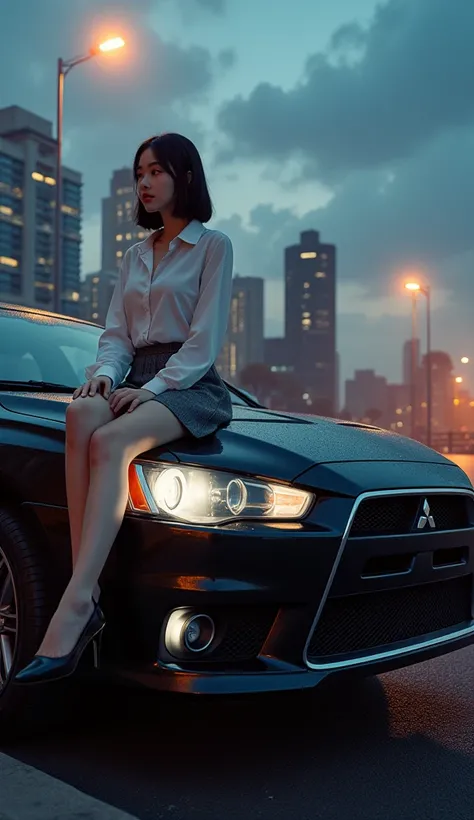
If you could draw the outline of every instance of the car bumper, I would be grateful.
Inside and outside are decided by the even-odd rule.
[[[243,522],[216,528],[163,523],[153,518],[128,513],[101,578],[103,606],[109,623],[104,638],[104,671],[140,686],[178,692],[223,694],[312,688],[329,676],[373,674],[419,662],[463,647],[474,641],[472,582],[474,562],[474,525],[463,529],[384,537],[348,538],[348,526],[354,510],[354,498],[327,498],[302,525]],[[200,654],[170,650],[168,629],[170,615],[178,610],[210,616],[215,626],[215,642]],[[45,526],[63,546],[67,533],[67,518],[57,511],[54,526],[46,521]],[[370,644],[371,630],[382,622],[381,639]],[[384,572],[367,574],[367,566],[385,566]],[[400,628],[393,628],[393,612],[399,612]],[[415,635],[418,619],[423,624]]]

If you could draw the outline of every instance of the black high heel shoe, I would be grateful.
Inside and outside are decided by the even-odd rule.
[[[67,655],[55,658],[40,655],[36,655],[30,663],[14,677],[13,682],[19,684],[34,684],[53,681],[72,675],[75,671],[82,656],[89,643],[93,642],[95,668],[99,668],[101,643],[105,620],[103,613],[98,604],[94,601],[95,606],[91,616],[72,651]]]

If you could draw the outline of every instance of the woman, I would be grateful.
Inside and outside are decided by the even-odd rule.
[[[33,661],[14,678],[19,683],[37,683],[71,675],[87,645],[93,640],[96,662],[105,620],[97,602],[100,592],[98,580],[125,514],[128,497],[128,468],[133,459],[143,452],[189,434],[197,438],[211,434],[233,418],[230,395],[214,366],[225,335],[231,299],[233,257],[232,244],[226,235],[202,226],[211,219],[212,206],[200,157],[193,143],[179,134],[166,134],[146,140],[137,151],[133,167],[137,191],[136,224],[154,232],[126,252],[100,340],[96,363],[86,368],[86,382],[75,391],[66,418],[66,483],[71,534],[73,574]],[[127,382],[123,381],[131,364]]]

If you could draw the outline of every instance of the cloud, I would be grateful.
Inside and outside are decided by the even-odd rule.
[[[471,33],[474,27],[474,4],[460,0],[390,0],[377,8],[370,26],[365,30],[356,24],[346,25],[334,34],[327,53],[315,54],[308,59],[300,82],[288,90],[266,83],[259,83],[247,99],[237,97],[222,106],[217,120],[228,142],[224,157],[286,160],[292,156],[308,162],[306,170],[320,179],[332,181],[354,170],[380,168],[391,162],[414,156],[422,147],[449,129],[471,124],[474,120],[474,99],[471,88],[471,79],[474,73],[474,52]],[[355,48],[361,54],[355,63],[348,58]]]
[[[126,0],[83,0],[79,3],[66,3],[62,0],[50,0],[46,3],[35,3],[31,0],[15,0],[2,9],[2,24],[0,28],[0,75],[10,80],[0,85],[0,106],[19,105],[55,122],[56,64],[58,56],[69,59],[81,53],[86,54],[91,45],[112,34],[122,33],[126,41],[126,48],[115,54],[100,56],[75,68],[66,78],[64,114],[65,163],[84,173],[85,206],[88,216],[99,210],[101,197],[107,194],[111,169],[131,163],[137,145],[148,136],[166,130],[180,130],[198,141],[201,148],[204,139],[203,128],[194,121],[193,107],[204,100],[218,73],[222,70],[220,57],[214,58],[208,50],[198,45],[183,46],[178,43],[164,41],[153,27],[153,15],[159,5],[158,0],[134,0],[133,6]],[[48,32],[48,37],[38,35],[41,29]]]
[[[237,55],[234,49],[229,48],[221,50],[218,54],[218,61],[220,66],[223,70],[227,70],[234,67],[237,61]]]
[[[271,172],[281,183],[289,168],[293,170],[293,193],[301,181],[319,180],[331,187],[332,195],[327,204],[299,216],[291,209],[263,203],[251,211],[248,224],[236,216],[217,223],[233,237],[238,272],[264,276],[272,284],[267,289],[268,327],[276,327],[275,318],[282,310],[283,248],[298,241],[300,231],[311,228],[321,231],[322,240],[337,244],[339,295],[354,285],[360,286],[355,313],[338,316],[338,343],[346,375],[356,366],[372,366],[392,376],[399,366],[399,346],[410,334],[408,309],[406,327],[399,316],[367,319],[366,311],[381,312],[382,300],[396,299],[405,273],[414,270],[432,284],[436,308],[434,319],[434,344],[441,348],[460,347],[472,336],[472,268],[474,257],[474,235],[471,224],[474,207],[474,101],[470,88],[474,59],[469,35],[474,25],[474,6],[459,0],[388,0],[378,8],[366,30],[352,22],[338,29],[331,38],[327,53],[314,55],[307,62],[300,82],[288,90],[260,83],[247,99],[237,98],[222,106],[218,122],[227,140],[226,158]],[[360,336],[361,344],[356,348],[353,341]]]
[[[225,0],[196,0],[196,2],[204,8],[212,11],[217,14],[222,14],[225,9]]]
[[[474,131],[465,130],[438,137],[422,155],[402,163],[393,163],[392,173],[376,171],[354,172],[336,191],[328,204],[299,217],[290,209],[278,209],[271,205],[260,205],[252,210],[248,226],[237,216],[222,222],[235,238],[241,271],[252,270],[270,279],[282,277],[282,248],[298,240],[299,231],[309,228],[321,230],[323,241],[336,242],[338,249],[338,275],[344,282],[357,281],[369,292],[386,293],[393,278],[412,268],[424,271],[441,287],[455,291],[468,286],[472,276],[468,253],[474,249],[474,234],[472,230],[472,214],[474,210]]]
[[[34,97],[36,108],[49,106],[54,101],[56,57],[70,58],[78,53],[87,53],[89,46],[112,33],[123,33],[127,47],[116,54],[98,57],[74,70],[67,80],[67,91],[71,85],[71,98],[67,97],[69,121],[74,124],[107,121],[123,122],[142,115],[145,108],[158,108],[177,101],[197,99],[212,86],[214,65],[210,52],[199,46],[182,47],[178,44],[165,42],[150,24],[150,14],[156,7],[156,0],[137,0],[131,13],[128,3],[85,0],[80,4],[64,4],[51,0],[36,13],[24,16],[26,0],[19,0],[2,18],[2,30],[0,36],[0,67],[4,76],[12,77],[11,83],[1,85],[0,104],[16,103],[20,97],[28,103],[33,79],[35,87]],[[11,31],[21,31],[22,49],[18,49]],[[38,37],[39,22],[48,30],[49,39]]]
[[[210,12],[215,15],[220,16],[224,14],[226,9],[226,0],[179,0],[179,9],[182,16],[186,19],[195,19],[196,14],[202,11]],[[175,4],[175,0],[171,1]]]

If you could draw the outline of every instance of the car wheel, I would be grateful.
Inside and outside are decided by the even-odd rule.
[[[24,665],[29,662],[37,650],[51,614],[47,598],[45,560],[26,524],[22,521],[19,513],[9,509],[0,508],[0,738],[4,738],[12,730],[16,733],[33,722],[38,713],[35,687],[18,687],[13,682],[13,676]]]

